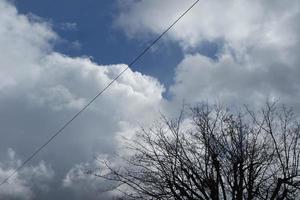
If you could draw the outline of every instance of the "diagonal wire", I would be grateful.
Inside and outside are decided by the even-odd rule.
[[[170,29],[188,13],[200,0],[197,0],[186,10],[163,32],[151,43],[140,53],[133,59],[127,67],[123,70],[107,85],[93,98],[79,111],[69,120],[53,135],[43,144],[32,153],[20,166],[13,170],[13,172],[8,175],[0,184],[0,186],[1,186],[9,181],[8,180],[12,177],[20,170],[25,166],[43,149],[56,137],[69,125],[84,111],[100,96],[120,77],[132,66],[160,40]]]

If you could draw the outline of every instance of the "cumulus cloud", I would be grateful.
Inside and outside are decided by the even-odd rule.
[[[5,87],[8,87],[35,79],[39,72],[39,67],[37,62],[33,62],[42,56],[51,49],[51,41],[55,40],[57,36],[49,27],[48,23],[35,22],[31,22],[28,17],[22,15],[18,15],[16,8],[12,6],[5,1],[1,0],[0,3],[0,22],[1,26],[0,31],[0,39],[1,49],[0,47],[1,63],[0,88],[1,93]]]
[[[241,63],[237,62],[231,54],[224,54],[220,55],[217,61],[199,54],[194,55],[187,55],[183,61],[181,62],[176,71],[175,83],[170,89],[172,94],[178,99],[183,98],[191,102],[204,101],[213,102],[217,99],[227,103],[239,104],[243,103],[250,104],[254,104],[258,105],[265,102],[268,98],[273,100],[280,98],[281,102],[287,103],[300,109],[300,106],[297,100],[299,98],[300,92],[298,77],[299,69],[295,67],[287,66],[281,66],[279,60],[277,65],[254,66],[246,62]]]
[[[114,78],[122,70],[127,66],[122,64],[102,66],[97,64],[85,57],[72,58],[52,50],[55,42],[60,37],[52,30],[50,25],[39,20],[33,20],[28,16],[20,14],[12,4],[4,0],[0,0],[0,114],[1,137],[0,148],[2,152],[11,146],[23,158],[27,157],[69,119]],[[122,133],[131,133],[141,122],[153,119],[162,108],[164,87],[154,78],[129,70],[111,86],[109,90],[105,93],[79,118],[40,155],[44,159],[51,164],[57,178],[50,183],[51,193],[46,196],[40,193],[36,194],[38,199],[56,198],[64,198],[64,190],[60,188],[62,180],[74,165],[84,162],[97,152],[101,152],[109,154],[113,153],[121,140],[119,136]],[[25,194],[30,199],[34,198],[35,191],[28,186],[27,182],[18,175],[13,180],[16,186],[10,188],[20,189],[18,193],[8,189],[5,199],[14,198],[15,194]],[[33,174],[39,174],[45,165],[33,160],[33,164],[38,166]],[[2,179],[13,167],[8,168],[1,168]],[[0,162],[5,161],[4,157]]]
[[[17,172],[15,176],[10,179],[7,183],[1,186],[0,191],[0,199],[15,199],[26,200],[33,199],[37,192],[47,193],[49,190],[48,184],[54,176],[54,172],[50,166],[46,165],[44,161],[40,161],[38,165],[32,166],[28,166]],[[23,160],[18,159],[14,150],[8,149],[6,157],[4,161],[0,163],[0,176],[1,180],[2,180],[12,173],[16,167],[19,167]]]

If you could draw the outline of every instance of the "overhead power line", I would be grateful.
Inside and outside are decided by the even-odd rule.
[[[193,4],[178,17],[168,28],[164,31],[151,43],[133,59],[127,67],[123,70],[112,80],[93,98],[79,111],[69,120],[56,132],[44,143],[33,152],[26,160],[3,180],[0,184],[0,186],[1,186],[9,181],[8,180],[12,177],[20,170],[25,166],[43,149],[53,140],[69,125],[84,111],[100,96],[121,76],[132,66],[146,53],[167,33],[170,29],[188,13],[200,0],[196,0]]]

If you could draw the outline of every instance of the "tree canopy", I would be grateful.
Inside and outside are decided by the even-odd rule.
[[[126,145],[132,153],[128,156],[121,159],[124,165],[116,167],[111,166],[109,162],[105,162],[110,172],[104,175],[95,174],[106,179],[116,181],[127,188],[121,198],[136,199],[156,199],[219,200],[251,200],[255,199],[262,200],[274,200],[297,199],[300,187],[299,166],[300,151],[299,147],[300,125],[292,109],[268,102],[261,110],[253,111],[246,107],[236,112],[222,106],[202,104],[184,110],[178,118],[172,119],[162,116],[160,122],[151,128],[141,128],[132,142]]]

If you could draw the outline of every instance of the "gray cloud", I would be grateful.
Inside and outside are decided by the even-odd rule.
[[[50,166],[46,165],[44,161],[40,161],[38,165],[32,166],[27,166],[21,170],[5,184],[0,188],[0,199],[14,199],[27,200],[35,198],[36,192],[40,192],[46,194],[49,190],[48,183],[52,180],[54,176],[54,172]],[[13,149],[8,149],[5,161],[0,162],[0,176],[1,180],[2,180],[12,173],[15,168],[19,166],[22,162],[22,160],[18,159]]]
[[[102,199],[110,199],[114,197],[119,194],[120,194],[118,190],[115,189],[120,186],[115,182],[109,182],[103,179],[96,177],[92,175],[87,175],[87,169],[91,170],[95,170],[95,173],[100,174],[104,174],[109,171],[102,165],[104,164],[98,161],[100,156],[98,155],[95,159],[89,162],[76,165],[68,172],[63,181],[63,187],[70,191],[78,197],[82,199],[82,198],[91,200]],[[103,155],[102,153],[101,158],[111,159],[111,155]],[[114,163],[114,165],[120,165],[120,163]]]

